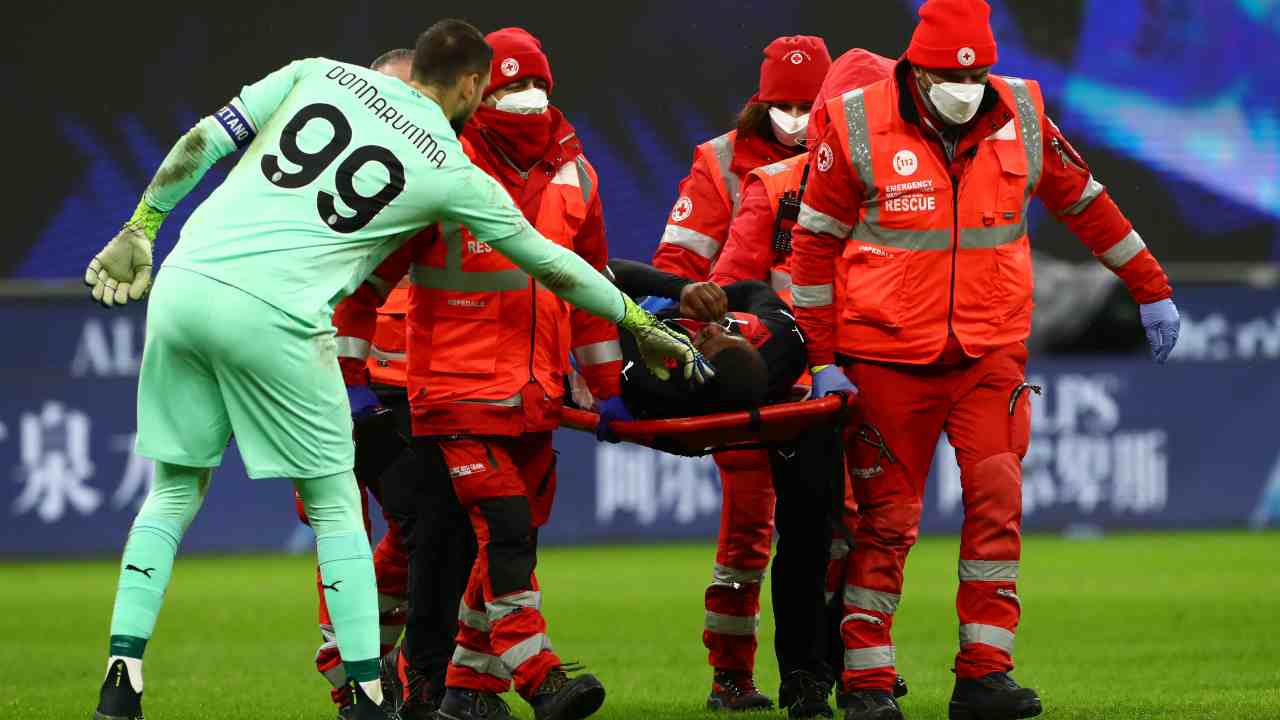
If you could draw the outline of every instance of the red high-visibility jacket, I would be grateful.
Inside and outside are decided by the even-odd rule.
[[[756,167],[776,162],[803,151],[803,147],[790,148],[770,139],[741,135],[735,130],[703,143],[696,148],[690,173],[679,185],[678,196],[652,262],[654,267],[694,281],[705,281],[728,236],[731,222],[739,207],[741,186],[747,174]]]
[[[793,238],[792,295],[798,320],[806,335],[811,365],[832,363],[837,353],[852,358],[911,364],[935,363],[950,345],[973,357],[1028,337],[1032,312],[1032,271],[1026,210],[1034,194],[1125,282],[1138,303],[1152,302],[1172,295],[1167,276],[1128,221],[1059,130],[1045,115],[1038,83],[992,75],[989,86],[996,96],[957,142],[951,162],[912,91],[909,65],[903,62],[893,78],[832,98],[824,107],[831,121],[811,153],[812,168]]]
[[[513,435],[550,430],[558,425],[570,352],[597,399],[618,394],[622,358],[615,325],[566,304],[460,225],[443,223],[413,238],[373,273],[383,279],[410,276],[407,316],[408,382],[415,435]],[[480,147],[483,137],[471,136],[475,163],[503,183],[531,222],[545,237],[577,253],[601,271],[609,257],[596,173],[586,159],[570,125],[559,116],[555,146],[525,176],[495,167],[493,149]],[[379,297],[366,286],[343,302],[345,312],[334,314],[341,336],[350,328],[368,327]]]

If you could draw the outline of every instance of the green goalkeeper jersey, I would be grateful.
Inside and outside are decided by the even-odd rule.
[[[242,89],[239,95],[213,116],[225,134],[210,136],[247,149],[227,178],[191,215],[165,264],[197,272],[240,289],[313,326],[328,328],[333,307],[363,281],[374,267],[410,235],[441,219],[465,224],[481,241],[495,243],[536,233],[497,182],[470,162],[440,106],[399,79],[357,66],[322,58],[299,60]]]

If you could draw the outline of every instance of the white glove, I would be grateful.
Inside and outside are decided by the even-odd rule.
[[[84,283],[92,288],[91,294],[94,300],[106,307],[125,304],[130,300],[141,300],[147,293],[151,284],[152,270],[152,248],[156,231],[165,214],[140,204],[134,216],[100,252],[93,258],[85,272]]]

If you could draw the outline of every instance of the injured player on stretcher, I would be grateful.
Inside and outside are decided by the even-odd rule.
[[[635,342],[627,337],[620,338],[624,358],[621,398],[629,415],[635,419],[681,417],[755,408],[767,403],[784,402],[792,398],[793,386],[804,370],[805,357],[804,340],[787,305],[768,285],[757,281],[736,282],[721,289],[710,283],[696,283],[638,262],[616,259],[608,262],[618,288],[636,300],[647,297],[646,306],[671,327],[688,335],[716,370],[716,376],[703,386],[694,385],[675,372],[665,381],[647,372]],[[691,290],[702,296],[690,299]]]

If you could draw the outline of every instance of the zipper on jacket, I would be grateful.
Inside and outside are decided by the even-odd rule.
[[[956,274],[958,249],[960,233],[958,214],[959,180],[955,176],[951,176],[953,196],[953,227],[952,260],[947,326],[949,343],[950,336],[954,335],[953,324],[953,319],[955,300]]]

